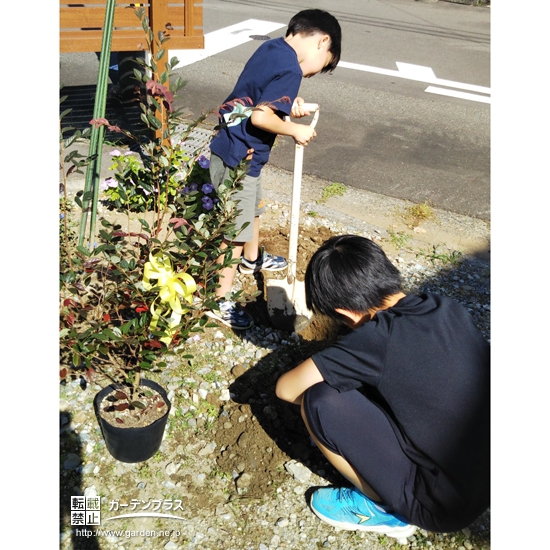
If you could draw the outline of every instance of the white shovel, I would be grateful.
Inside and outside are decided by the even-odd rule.
[[[295,149],[295,154],[291,208],[289,246],[287,275],[286,279],[266,279],[266,289],[268,312],[272,322],[275,327],[282,330],[298,332],[304,330],[311,320],[312,312],[306,307],[305,290],[305,282],[296,280],[297,258],[297,250],[299,227],[301,186],[304,146],[296,144]],[[319,104],[304,104],[303,109],[314,113],[310,126],[315,127],[319,117]]]

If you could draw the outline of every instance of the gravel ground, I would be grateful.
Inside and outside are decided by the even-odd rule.
[[[150,377],[167,387],[172,406],[161,450],[146,463],[127,464],[116,461],[107,451],[93,411],[93,399],[101,385],[86,385],[78,380],[60,386],[61,494],[60,548],[65,549],[188,549],[275,550],[426,548],[467,550],[490,548],[490,511],[485,512],[474,524],[457,533],[437,534],[421,530],[404,541],[370,534],[341,531],[320,522],[307,506],[312,487],[344,483],[308,440],[295,407],[279,402],[272,392],[277,377],[317,349],[324,342],[259,324],[240,335],[220,325],[190,339],[182,351],[192,353],[194,360],[183,359],[180,355],[168,356],[168,368]],[[379,242],[401,271],[408,291],[428,290],[452,296],[465,305],[488,340],[490,324],[490,272],[486,258],[464,254],[459,265],[451,263],[452,254],[431,254],[411,241],[398,250],[386,230],[346,216],[324,217],[318,215],[305,218],[300,242],[325,232],[362,234]],[[69,524],[71,496],[98,496],[101,501],[101,525],[88,526],[86,533]],[[288,203],[271,200],[263,234],[288,222]],[[181,519],[139,518],[109,519],[118,515],[155,509]],[[239,274],[236,286],[247,288],[251,279]]]

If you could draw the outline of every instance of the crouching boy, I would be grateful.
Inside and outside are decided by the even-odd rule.
[[[311,436],[328,461],[351,483],[352,488],[320,488],[313,493],[310,504],[313,511],[321,520],[343,529],[369,531],[399,538],[410,536],[418,526],[429,531],[452,532],[468,526],[490,505],[490,371],[489,346],[464,307],[450,298],[430,293],[404,295],[400,274],[377,244],[363,237],[346,235],[331,238],[320,247],[309,262],[305,279],[307,304],[310,309],[345,323],[352,330],[336,342],[281,376],[276,385],[277,397],[301,406],[302,417]]]

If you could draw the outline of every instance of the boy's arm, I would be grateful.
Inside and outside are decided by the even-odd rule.
[[[311,357],[293,369],[282,375],[278,380],[276,386],[276,394],[280,399],[296,404],[301,404],[302,400],[303,394],[308,388],[320,382],[324,381],[324,379]]]
[[[250,119],[253,125],[258,128],[274,134],[285,135],[292,137],[296,143],[303,146],[307,145],[316,134],[315,130],[311,126],[282,120],[270,107],[264,105],[256,108],[253,112]]]

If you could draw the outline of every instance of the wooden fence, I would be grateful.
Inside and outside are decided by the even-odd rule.
[[[151,28],[156,38],[161,30],[171,38],[166,45],[171,49],[187,49],[204,48],[202,0],[149,0],[143,3],[116,2],[111,51],[138,51],[146,49],[145,36],[141,22],[135,14],[136,7],[143,7],[148,13]],[[60,52],[100,52],[107,0],[82,0],[85,4],[68,3],[67,0],[60,0]]]

